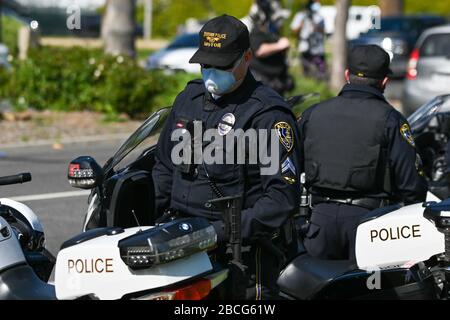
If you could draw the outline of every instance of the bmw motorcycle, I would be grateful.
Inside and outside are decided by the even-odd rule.
[[[57,260],[45,248],[45,239],[44,230],[36,214],[28,207],[21,203],[8,199],[0,199],[0,300],[45,300],[68,299],[103,299],[108,300],[121,299],[160,300],[198,300],[206,297],[227,278],[228,270],[215,270],[205,251],[215,246],[217,236],[212,226],[205,219],[186,219],[170,222],[156,227],[116,228],[103,228],[84,233],[64,243],[56,265],[55,285],[47,283]],[[0,186],[24,183],[32,180],[30,173],[0,178]]]
[[[393,206],[376,210],[363,217],[357,230],[356,249],[356,262],[348,261],[326,261],[315,259],[307,254],[300,240],[299,247],[299,255],[282,272],[278,282],[283,296],[288,299],[448,299],[450,295],[449,241],[450,223],[450,200],[443,200],[450,198],[450,183],[446,155],[450,133],[450,94],[436,98],[421,107],[408,119],[418,152],[421,157],[424,173],[429,183],[428,203],[418,204],[405,207]],[[303,236],[311,236],[318,230],[312,224]]]
[[[53,286],[47,284],[55,263],[55,258],[45,249],[45,239],[44,230],[36,214],[28,207],[21,203],[8,199],[0,199],[0,300],[52,300],[56,299],[55,290]],[[0,178],[0,186],[2,186],[25,183],[31,181],[31,175],[27,173],[14,176]]]
[[[84,298],[113,299],[125,298],[159,300],[184,299],[203,299],[214,296],[214,291],[220,290],[228,277],[235,277],[236,270],[242,270],[241,251],[239,196],[215,199],[211,202],[222,210],[230,237],[229,246],[233,253],[233,258],[229,266],[217,266],[207,253],[215,246],[215,233],[206,220],[196,218],[177,220],[161,225],[155,224],[154,207],[154,187],[151,173],[154,165],[157,138],[171,109],[162,109],[154,114],[130,137],[113,157],[102,167],[92,157],[80,157],[70,163],[68,173],[69,182],[73,187],[92,190],[82,234],[64,244],[58,256],[56,266],[56,293],[59,299],[80,299]],[[288,262],[278,278],[281,299],[448,299],[450,274],[450,200],[442,201],[430,194],[429,202],[405,207],[393,206],[373,211],[362,219],[357,233],[356,250],[357,261],[322,261],[309,256],[303,248],[301,238],[297,256]]]
[[[450,197],[449,163],[450,147],[449,141],[450,135],[450,95],[443,95],[435,98],[418,109],[415,113],[410,116],[408,120],[411,126],[411,130],[416,143],[417,150],[422,160],[424,172],[429,184],[429,190],[443,200]]]

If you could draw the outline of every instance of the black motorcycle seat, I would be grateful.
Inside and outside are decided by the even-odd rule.
[[[2,284],[0,287],[0,300],[56,300],[55,287],[40,280],[31,267],[27,265],[21,265],[12,268],[0,273],[0,283]]]
[[[305,300],[312,299],[320,291],[335,279],[357,269],[357,267],[355,263],[351,261],[322,260],[316,259],[307,254],[303,254],[294,259],[284,270],[281,274],[278,280],[278,284],[280,291],[296,299]]]

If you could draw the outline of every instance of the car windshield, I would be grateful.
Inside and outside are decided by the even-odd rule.
[[[422,46],[420,54],[421,57],[433,57],[446,56],[450,56],[450,33],[444,33],[442,34],[437,34],[431,35],[427,38]]]
[[[446,95],[437,97],[421,107],[413,114],[409,117],[408,121],[410,125],[413,132],[420,132],[429,124],[432,119],[438,115],[443,114],[450,116],[450,95]]]
[[[106,172],[113,168],[117,172],[131,164],[149,148],[157,144],[160,132],[170,112],[170,108],[166,108],[152,114],[141,126],[136,132],[132,134],[116,153],[112,160],[105,169]]]
[[[180,36],[177,37],[168,47],[168,49],[187,48],[198,48],[199,46],[199,36],[196,32],[191,34],[184,34]]]

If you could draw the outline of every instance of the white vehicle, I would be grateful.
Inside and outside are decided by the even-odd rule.
[[[160,50],[149,56],[146,66],[147,69],[157,69],[173,71],[180,71],[199,74],[201,72],[200,65],[196,64],[190,64],[189,61],[198,49],[199,45],[199,37],[198,33],[186,33],[179,36],[171,43],[167,47]]]
[[[47,283],[53,269],[55,261],[54,257],[45,249],[45,239],[44,230],[36,214],[28,207],[21,203],[8,199],[0,199],[0,300],[56,300],[54,287]],[[31,174],[22,174],[20,175],[0,178],[0,186],[23,183],[31,181]]]
[[[282,272],[278,282],[283,296],[288,299],[377,299],[390,300],[394,299],[409,300],[448,299],[449,295],[450,228],[450,200],[438,203],[434,202],[426,205],[418,204],[400,208],[394,206],[373,211],[364,218],[357,230],[356,249],[357,264],[347,261],[327,261],[315,259],[305,253],[297,258]]]
[[[377,6],[371,6],[367,7],[361,6],[351,6],[349,12],[349,16],[347,26],[347,36],[348,40],[356,39],[363,33],[367,32],[371,28],[377,27],[377,21],[380,21],[381,15],[381,9]],[[324,17],[325,23],[325,30],[327,35],[332,35],[335,29],[336,13],[336,6],[323,6],[320,11],[320,14]]]
[[[0,199],[0,300],[47,300],[66,299],[101,299],[105,300],[124,299],[167,300],[199,300],[206,297],[227,278],[229,272],[225,269],[213,273],[213,266],[206,252],[215,246],[217,236],[212,225],[203,219],[185,219],[166,223],[161,226],[123,229],[117,228],[108,228],[86,232],[64,243],[56,265],[55,286],[47,283],[55,264],[55,259],[45,248],[44,230],[35,213],[25,205],[9,199]],[[27,182],[31,180],[31,174],[22,174],[16,176],[0,178],[0,186]]]
[[[56,294],[59,299],[94,299],[109,300],[126,299],[149,300],[199,300],[207,298],[217,286],[227,278],[228,270],[215,270],[206,251],[216,245],[216,234],[213,227],[205,219],[182,219],[154,227],[130,228],[126,229],[116,228],[105,228],[84,233],[65,243],[58,255],[55,274]]]

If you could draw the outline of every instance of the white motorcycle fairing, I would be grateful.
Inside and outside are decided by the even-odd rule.
[[[362,223],[358,228],[356,242],[356,255],[358,266],[361,270],[373,272],[377,270],[386,270],[402,268],[409,268],[420,262],[429,260],[433,256],[441,254],[445,251],[445,244],[444,235],[438,231],[432,222],[424,218],[424,209],[422,204],[414,204],[386,214],[372,220]]]
[[[109,236],[102,236],[67,248],[60,251],[57,258],[55,273],[56,294],[58,299],[75,299],[87,296],[91,296],[103,300],[113,300],[120,299],[126,295],[170,286],[206,273],[213,269],[207,253],[203,252],[165,264],[156,265],[151,268],[139,270],[132,270],[122,260],[118,245],[119,241],[135,234],[141,230],[147,230],[151,227],[131,228],[120,234]]]
[[[13,230],[7,222],[0,216],[0,250],[1,254],[0,259],[0,271],[7,269],[15,265],[22,264],[26,262],[26,260],[19,242],[14,234]]]
[[[44,233],[44,229],[39,219],[35,213],[27,206],[19,202],[11,200],[6,198],[2,198],[1,200],[0,198],[0,204],[10,207],[20,212],[27,220],[30,224],[33,229],[33,230]]]

